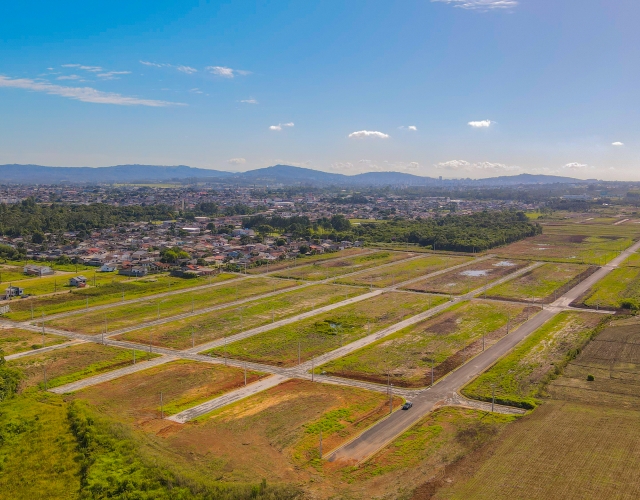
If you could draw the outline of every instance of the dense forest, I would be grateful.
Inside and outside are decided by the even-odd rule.
[[[530,222],[524,213],[515,211],[493,212],[486,211],[470,215],[450,215],[443,217],[418,220],[405,220],[401,219],[376,223],[365,223],[353,226],[342,214],[312,222],[306,217],[297,216],[289,218],[257,216],[244,219],[245,227],[254,228],[258,233],[267,234],[274,232],[291,234],[293,238],[324,238],[336,241],[347,240],[353,241],[360,240],[367,242],[398,243],[409,242],[441,250],[466,251],[481,251],[542,233],[540,224]]]

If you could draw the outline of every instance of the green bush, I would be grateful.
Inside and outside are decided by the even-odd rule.
[[[587,381],[594,381],[595,379],[593,375],[589,374],[588,376],[587,374]]]

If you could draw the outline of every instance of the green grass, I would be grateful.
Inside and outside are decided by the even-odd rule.
[[[486,294],[488,296],[520,300],[527,300],[536,299],[537,301],[554,298],[554,291],[556,292],[563,287],[568,284],[583,272],[587,271],[588,267],[576,264],[558,263],[547,263],[517,278],[487,290]]]
[[[96,275],[102,279],[102,284],[96,279],[96,287],[92,286],[82,289],[73,289],[66,287],[67,292],[43,297],[37,297],[25,299],[15,299],[9,302],[11,312],[6,315],[10,319],[21,321],[31,319],[31,311],[32,305],[35,320],[39,319],[43,314],[50,315],[84,309],[88,303],[88,307],[113,303],[121,301],[123,292],[126,300],[182,289],[186,289],[229,280],[237,276],[226,273],[209,278],[187,279],[173,277],[166,275],[155,275],[137,279],[128,279],[107,273],[106,275]],[[87,276],[93,285],[93,276]]]
[[[254,278],[221,285],[216,287],[190,291],[157,299],[129,304],[125,303],[107,310],[89,311],[80,315],[69,316],[47,322],[52,326],[70,331],[76,331],[93,334],[101,333],[105,324],[105,317],[108,332],[154,320],[189,312],[226,303],[245,298],[254,297],[262,294],[297,286],[297,282],[270,279],[266,278]]]
[[[82,264],[59,264],[53,261],[36,261],[38,260],[16,261],[7,260],[0,262],[0,264],[18,267],[21,269],[26,265],[42,265],[50,267],[55,271],[72,272],[90,270],[96,270],[96,266],[89,266]]]
[[[561,372],[564,366],[589,340],[594,334],[594,328],[602,321],[607,319],[591,313],[561,312],[520,343],[516,348],[468,385],[462,391],[464,395],[470,398],[488,401],[492,400],[492,387],[495,386],[496,401],[503,404],[531,409],[538,405],[548,383]]]
[[[230,344],[225,347],[216,348],[207,352],[220,356],[226,356],[277,365],[292,366],[298,363],[298,348],[300,348],[300,358],[303,362],[394,324],[403,319],[414,315],[428,309],[430,300],[432,307],[441,302],[443,298],[430,298],[426,296],[400,293],[385,293],[376,297],[339,308],[329,312],[244,339]]]
[[[74,382],[101,373],[131,365],[133,361],[133,350],[113,347],[91,343],[86,343],[8,361],[7,366],[21,370],[26,375],[21,385],[22,389],[36,385],[43,389],[45,368],[47,377],[47,387],[51,388]],[[137,362],[154,358],[159,355],[136,350]]]
[[[517,303],[512,304],[483,301],[472,301],[457,304],[434,317],[425,320],[377,341],[344,357],[331,361],[318,369],[333,375],[382,383],[387,383],[387,375],[390,374],[391,382],[401,387],[423,387],[429,385],[431,380],[431,366],[434,365],[434,381],[443,376],[482,350],[482,336],[485,335],[485,343],[487,347],[505,335],[508,320],[511,330],[526,319],[525,306]]]
[[[594,284],[590,293],[583,302],[587,306],[593,308],[617,309],[623,307],[625,301],[630,301],[630,304],[635,305],[640,304],[640,268],[634,267],[622,267],[613,270],[605,277]]]
[[[342,283],[360,285],[370,285],[376,287],[386,287],[395,284],[449,267],[463,263],[471,259],[468,257],[453,257],[442,255],[426,255],[426,256],[399,263],[379,269],[374,269],[348,277],[336,280],[337,283]]]
[[[41,333],[15,328],[0,328],[0,349],[5,355],[9,355],[43,347],[43,337]],[[56,345],[67,341],[67,338],[56,335],[44,334],[44,340],[45,346]]]
[[[640,267],[640,253],[638,252],[634,252],[636,253],[631,254],[629,258],[625,261],[623,265],[627,267]]]
[[[294,260],[286,259],[270,262],[268,266],[264,265],[247,269],[248,274],[260,274],[274,271],[287,269],[325,261],[344,259],[349,257],[368,253],[367,249],[360,247],[356,248],[354,247],[340,251],[323,253],[312,255],[298,255]],[[273,235],[278,237],[278,234]],[[286,271],[281,272],[286,274]]]
[[[366,289],[321,284],[288,292],[250,302],[240,307],[235,306],[163,324],[132,331],[118,336],[118,340],[125,340],[179,349],[184,349],[192,346],[192,341],[196,345],[234,334],[324,306],[338,302],[365,293]]]
[[[310,280],[315,281],[327,279],[393,262],[410,257],[410,254],[402,252],[379,251],[348,257],[343,259],[326,261],[279,271],[275,275],[288,278]]]

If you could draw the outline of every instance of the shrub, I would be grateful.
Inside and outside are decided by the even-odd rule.
[[[595,379],[593,375],[589,374],[588,376],[587,374],[587,381],[594,381]]]

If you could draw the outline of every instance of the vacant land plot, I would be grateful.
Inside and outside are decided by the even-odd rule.
[[[640,267],[640,254],[639,252],[635,252],[625,261],[623,265],[629,267]]]
[[[577,264],[557,263],[548,263],[505,283],[489,289],[486,293],[487,297],[492,297],[522,301],[531,301],[549,303],[584,279],[595,271],[597,267],[589,267]]]
[[[640,227],[630,227],[623,225],[616,226],[610,225],[595,225],[564,223],[565,224],[544,225],[543,234],[516,242],[500,249],[496,253],[502,257],[509,258],[520,258],[549,261],[582,263],[600,265],[604,264],[616,256],[618,252],[630,246],[640,233]]]
[[[544,404],[530,415],[509,426],[490,456],[469,479],[462,476],[459,481],[449,479],[449,485],[438,492],[434,499],[541,499],[558,498],[574,500],[613,498],[623,500],[637,499],[640,495],[640,483],[637,472],[637,465],[640,461],[640,447],[637,442],[640,437],[640,414],[635,411],[583,405],[558,401]]]
[[[545,394],[546,384],[559,374],[568,360],[589,341],[597,325],[606,319],[596,314],[590,313],[562,312],[533,333],[523,342],[518,345],[513,351],[468,385],[462,391],[465,396],[475,399],[490,401],[495,387],[495,396],[498,403],[529,408],[533,408],[540,402],[539,398]]]
[[[585,403],[606,405],[612,407],[640,410],[640,321],[636,319],[620,324],[615,322],[596,337],[584,350],[581,355],[568,365],[562,378],[555,380],[549,387],[549,392],[553,398]],[[588,380],[589,375],[593,377],[593,381]]]
[[[336,280],[335,282],[358,285],[365,285],[377,287],[386,287],[446,268],[460,264],[470,260],[470,257],[454,257],[443,255],[426,255],[426,256],[378,269],[374,269],[341,279]]]
[[[476,263],[473,263],[468,266],[421,281],[407,285],[406,289],[418,291],[451,294],[462,294],[482,287],[492,282],[529,265],[529,262],[491,259]]]
[[[289,259],[275,261],[256,267],[247,269],[248,274],[260,274],[289,268],[293,268],[297,266],[303,266],[308,264],[336,259],[343,259],[349,257],[365,254],[370,252],[370,250],[363,248],[350,248],[337,252],[331,252],[307,256],[300,256],[293,261]]]
[[[163,324],[136,330],[117,336],[118,340],[126,340],[178,349],[183,349],[217,339],[279,320],[365,293],[365,289],[332,285],[318,284],[301,290],[288,292],[247,303],[241,306],[222,309],[205,314],[190,317]]]
[[[300,266],[275,273],[275,275],[282,277],[316,281],[330,278],[386,264],[411,257],[413,254],[405,252],[382,251],[378,251],[341,259],[336,259],[315,263],[310,265]]]
[[[173,295],[163,298],[130,304],[125,304],[102,311],[89,311],[81,316],[69,316],[48,322],[49,325],[65,330],[95,334],[101,333],[105,328],[109,331],[114,331],[118,329],[142,324],[146,322],[186,313],[200,309],[255,296],[262,294],[297,286],[297,282],[263,278],[253,278],[224,285]]]
[[[583,300],[583,304],[588,307],[594,308],[617,309],[621,308],[636,309],[640,304],[640,267],[621,267],[614,270],[594,285]]]
[[[7,284],[11,282],[33,278],[32,276],[28,276],[23,273],[23,267],[17,266],[12,266],[0,265],[0,284]],[[3,291],[1,287],[0,291]]]
[[[343,477],[352,486],[345,486],[348,492],[352,487],[354,493],[364,490],[370,494],[369,498],[411,498],[411,493],[415,486],[421,484],[431,476],[440,476],[443,469],[460,457],[471,453],[502,433],[517,417],[466,409],[449,407],[437,410],[427,416],[409,430],[405,432],[371,458],[356,468],[340,469]],[[417,490],[412,498],[428,498],[420,495],[423,491]]]
[[[211,283],[222,282],[236,277],[235,275],[227,273],[213,277],[194,279],[185,279],[162,275],[153,276],[137,279],[124,279],[121,275],[117,280],[115,275],[100,275],[103,280],[102,285],[96,281],[95,287],[91,278],[91,286],[83,289],[69,289],[64,293],[59,293],[42,297],[36,297],[20,300],[12,300],[9,304],[12,311],[6,315],[11,319],[23,321],[32,318],[31,313],[37,319],[43,314],[48,315],[77,310],[97,305],[115,303],[123,300],[123,292],[125,300],[163,293],[174,290],[186,289]]]
[[[394,385],[404,387],[423,387],[431,384],[431,368],[434,367],[434,381],[447,374],[483,349],[483,336],[487,347],[507,334],[507,325],[511,330],[526,319],[529,314],[540,310],[519,304],[498,303],[485,301],[472,301],[459,304],[436,316],[397,332],[351,354],[328,363],[320,368],[330,374],[338,376],[382,383],[387,383],[388,377]]]
[[[27,330],[17,328],[5,327],[0,327],[0,349],[5,355],[9,355],[34,349],[42,348],[44,346],[59,344],[64,342],[68,339],[55,335],[37,333]]]
[[[407,317],[417,314],[443,301],[442,298],[431,298],[415,294],[407,294],[391,292],[363,301],[342,307],[320,315],[245,339],[208,351],[216,355],[262,362],[282,366],[293,366],[299,362],[303,362],[344,345],[396,323]]]
[[[46,375],[47,387],[52,388],[105,372],[131,365],[133,361],[133,351],[92,343],[86,343],[44,353],[8,361],[7,365],[21,370],[25,377],[20,384],[22,389],[37,385],[43,388]],[[140,351],[136,351],[137,362],[158,356]]]
[[[180,360],[138,372],[79,391],[73,397],[89,401],[103,412],[115,413],[137,425],[144,425],[160,418],[162,412],[165,416],[174,414],[238,388],[244,386],[244,373],[241,369],[218,365]],[[247,383],[252,383],[268,375],[247,370]],[[162,394],[162,409],[160,403],[160,394]]]

